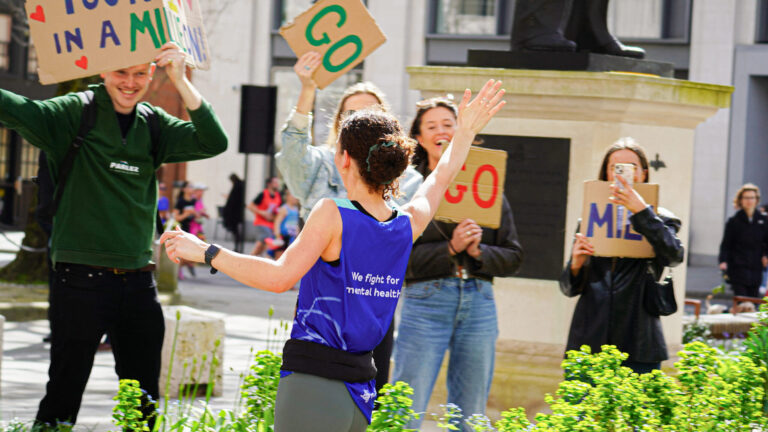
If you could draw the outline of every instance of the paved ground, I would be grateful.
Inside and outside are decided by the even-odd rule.
[[[199,267],[196,278],[188,278],[180,283],[181,301],[186,305],[220,314],[227,324],[224,360],[224,395],[213,400],[213,408],[234,409],[241,374],[247,370],[253,352],[266,347],[268,329],[274,329],[279,320],[288,320],[292,316],[297,292],[293,290],[283,294],[268,293],[246,287],[224,275],[209,275],[206,269]],[[41,339],[48,333],[47,320],[22,322],[6,322],[4,332],[0,405],[0,422],[4,423],[15,418],[28,422],[34,416],[47,379],[48,347]],[[112,398],[118,389],[111,352],[99,352],[96,357],[94,368],[83,399],[77,430],[101,432],[113,428],[111,421]],[[688,269],[689,296],[703,298],[719,281],[719,272],[714,268],[693,267]],[[0,236],[0,263],[13,255],[3,256],[2,251],[13,247]],[[437,431],[433,422],[424,426],[423,431]],[[268,315],[270,307],[275,308],[271,323]],[[18,241],[20,236],[10,236]]]
[[[245,287],[223,275],[210,276],[200,268],[198,278],[182,282],[180,286],[183,301],[187,305],[215,312],[225,320],[226,332],[224,359],[224,391],[222,397],[214,398],[213,407],[234,409],[241,374],[250,366],[251,353],[266,348],[267,330],[276,328],[279,319],[289,319],[292,315],[296,297],[295,291],[277,295]],[[48,333],[48,321],[39,320],[24,322],[6,322],[4,335],[0,411],[0,418],[4,422],[14,418],[26,421],[34,418],[40,398],[44,392],[44,384],[47,380],[48,344],[42,342],[42,337]],[[78,424],[79,430],[105,431],[113,428],[110,422],[111,410],[114,404],[112,397],[117,393],[117,378],[114,372],[114,361],[110,351],[97,353],[94,368],[83,399]],[[274,315],[270,323],[267,317],[270,306],[274,306]]]

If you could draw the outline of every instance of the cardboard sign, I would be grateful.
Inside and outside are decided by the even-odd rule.
[[[27,0],[26,5],[32,40],[36,47],[39,67],[37,73],[42,84],[49,84],[89,76],[153,61],[161,46],[168,41],[176,42],[189,56],[188,61],[191,66],[207,70],[209,63],[208,45],[202,23],[202,14],[198,0]]]
[[[473,219],[478,225],[495,229],[499,227],[503,200],[507,153],[500,150],[494,150],[473,146],[462,169],[448,189],[434,217],[439,220],[458,223],[467,218]]]
[[[298,58],[310,51],[316,51],[322,55],[322,62],[313,76],[318,88],[322,89],[358,64],[386,41],[386,37],[360,0],[320,0],[307,10],[295,18],[293,22],[287,24],[280,29],[280,33]]]
[[[606,181],[585,181],[584,186],[584,202],[580,232],[588,237],[595,250],[594,256],[644,258],[650,258],[655,256],[653,249],[646,239],[632,228],[629,218],[632,213],[627,209],[609,200],[611,183]],[[655,209],[658,208],[659,185],[642,183],[634,185],[634,189],[643,197],[644,201]]]

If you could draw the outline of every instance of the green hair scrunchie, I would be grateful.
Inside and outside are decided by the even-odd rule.
[[[368,155],[366,159],[367,169],[368,172],[371,172],[370,159],[373,151],[379,148],[389,147],[393,147],[397,145],[397,143],[393,141],[388,141],[384,143],[377,143],[371,146],[369,149]],[[385,185],[391,184],[393,180],[388,181],[380,184]]]

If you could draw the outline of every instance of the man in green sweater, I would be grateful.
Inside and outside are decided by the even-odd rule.
[[[153,266],[151,245],[154,237],[157,197],[156,169],[164,162],[179,162],[208,158],[223,152],[227,146],[227,137],[211,107],[185,76],[185,55],[173,42],[164,45],[154,64],[143,64],[102,74],[104,83],[93,87],[96,119],[72,165],[54,220],[51,244],[55,275],[51,288],[50,318],[52,333],[48,384],[36,418],[37,424],[54,426],[60,422],[75,423],[98,344],[104,333],[109,333],[119,379],[136,379],[151,398],[159,400],[158,385],[164,329],[164,320],[152,274]],[[58,178],[60,165],[78,132],[85,102],[77,93],[36,102],[0,89],[0,123],[15,130],[33,145],[46,151],[54,183]],[[165,69],[187,107],[191,122],[182,121],[153,106],[156,129],[154,144],[147,118],[137,114],[137,105],[148,89],[156,65]],[[144,414],[149,417],[154,408],[147,403]]]

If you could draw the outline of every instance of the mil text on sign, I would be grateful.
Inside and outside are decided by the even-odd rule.
[[[632,228],[630,218],[632,214],[628,209],[611,201],[610,182],[597,180],[584,182],[584,202],[580,232],[587,237],[595,249],[594,256],[644,258],[651,258],[655,256],[653,249],[649,242]],[[643,198],[646,203],[656,209],[658,208],[659,184],[636,183],[633,187]]]

